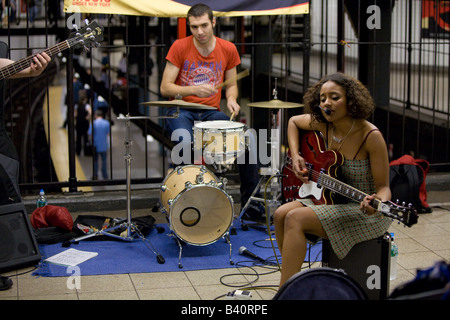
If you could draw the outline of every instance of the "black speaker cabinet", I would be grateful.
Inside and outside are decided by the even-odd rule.
[[[322,257],[323,266],[337,269],[341,269],[350,277],[357,282],[366,293],[370,300],[385,300],[389,295],[390,267],[390,236],[387,232],[384,236],[357,244],[353,247],[344,259],[340,260],[335,254],[328,240],[323,240]]]
[[[0,272],[13,270],[35,264],[40,261],[41,257],[38,245],[24,205],[23,203],[15,203],[0,206]]]

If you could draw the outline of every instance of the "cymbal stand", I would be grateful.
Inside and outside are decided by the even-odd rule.
[[[126,128],[126,140],[124,143],[126,151],[124,157],[126,164],[126,175],[127,197],[127,219],[121,223],[114,226],[97,231],[71,240],[63,244],[63,246],[70,246],[71,243],[76,243],[79,241],[98,236],[103,235],[126,241],[132,241],[136,235],[143,240],[144,244],[156,255],[157,261],[160,264],[165,263],[165,259],[158,252],[152,244],[149,239],[145,238],[144,236],[137,227],[131,220],[131,163],[132,157],[130,150],[132,143],[130,129],[131,119],[150,119],[146,116],[140,116],[132,117],[128,115],[124,116],[122,115],[117,118],[117,120],[125,120]],[[126,228],[120,235],[110,232],[121,228]]]
[[[271,148],[271,166],[264,171],[261,171],[261,177],[257,185],[245,205],[241,210],[240,216],[242,225],[245,227],[249,224],[244,223],[243,214],[252,201],[258,201],[265,204],[265,209],[269,211],[265,213],[267,219],[273,215],[274,208],[278,207],[280,203],[277,198],[279,187],[279,181],[280,171],[279,167],[280,163],[280,139],[281,123],[278,127],[278,114],[280,109],[276,109],[272,109],[271,129],[273,126],[275,130],[270,130],[271,134],[271,138],[270,142]],[[270,190],[273,198],[270,200],[264,198],[256,197],[254,196],[262,186],[269,182],[270,179]],[[277,99],[276,80],[275,78],[275,86],[273,93],[274,99]],[[252,224],[260,225],[265,223],[256,222]]]

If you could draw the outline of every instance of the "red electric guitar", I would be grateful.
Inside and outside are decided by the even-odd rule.
[[[338,168],[345,162],[342,153],[331,150],[326,150],[325,142],[320,132],[310,131],[306,131],[300,137],[300,153],[304,159],[308,168],[309,182],[305,184],[294,175],[290,153],[288,152],[286,163],[283,168],[282,189],[284,198],[288,202],[297,199],[309,198],[316,204],[335,204],[335,194],[340,195],[357,202],[361,202],[367,194],[355,188],[344,183],[337,178],[337,174]],[[416,211],[411,204],[407,207],[399,205],[390,201],[386,201],[374,200],[373,207],[386,216],[397,220],[409,227],[417,223],[418,217]]]

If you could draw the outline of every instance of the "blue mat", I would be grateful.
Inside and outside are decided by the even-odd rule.
[[[230,236],[232,248],[232,254],[231,258],[235,265],[231,265],[229,259],[230,246],[225,240],[220,239],[212,244],[203,246],[183,245],[181,261],[182,269],[178,268],[179,247],[169,230],[168,226],[164,224],[165,232],[159,233],[154,229],[146,236],[153,246],[165,259],[165,264],[158,264],[155,255],[139,237],[132,241],[112,240],[87,240],[81,241],[77,244],[73,244],[69,247],[82,251],[97,252],[97,256],[78,265],[81,275],[93,275],[116,274],[160,272],[182,271],[216,269],[234,267],[241,262],[252,260],[239,254],[239,248],[243,246],[260,257],[276,263],[272,246],[268,235],[263,229],[259,230],[251,228],[247,231],[243,231],[239,225],[235,228],[238,233]],[[59,244],[50,245],[39,245],[42,258],[38,268],[33,274],[37,276],[56,277],[71,275],[67,267],[44,262],[45,259],[68,249],[63,247]],[[309,247],[311,252],[306,254],[306,260],[310,257],[312,261],[320,261],[322,246],[320,243]],[[276,247],[277,256],[281,264],[281,255]]]

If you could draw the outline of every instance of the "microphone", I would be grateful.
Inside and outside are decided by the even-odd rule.
[[[249,251],[245,246],[241,246],[239,250],[239,254],[249,257],[253,259],[255,259],[261,262],[266,262],[265,259],[264,259]]]
[[[327,108],[323,108],[323,107],[319,105],[320,106],[318,107],[324,111],[326,115],[329,115],[333,112],[331,110]]]

